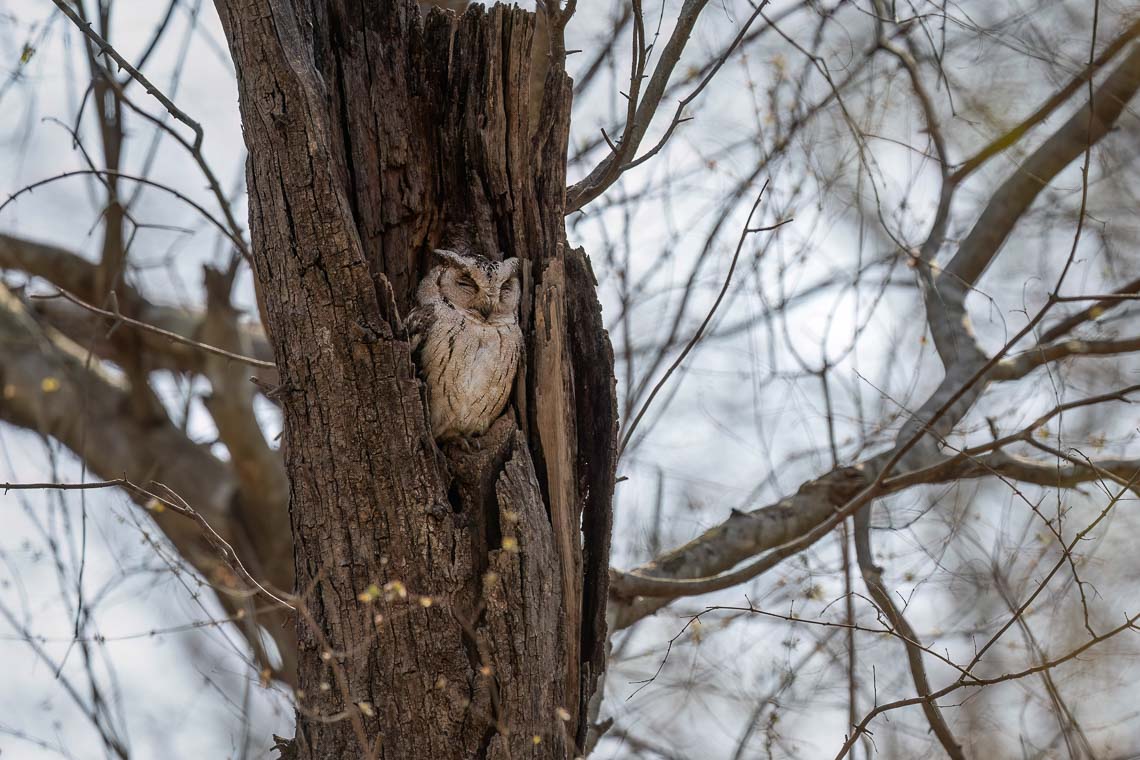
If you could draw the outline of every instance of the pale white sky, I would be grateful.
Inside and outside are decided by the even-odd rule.
[[[134,758],[236,758],[245,739],[257,758],[273,733],[292,735],[292,711],[281,695],[260,688],[239,655],[241,640],[222,626],[136,638],[138,634],[207,620],[222,613],[208,594],[194,599],[195,579],[163,572],[169,553],[148,520],[120,494],[0,494],[0,599],[22,614],[55,660],[68,655],[64,674],[80,674],[81,651],[68,645],[73,619],[64,605],[44,535],[77,536],[83,511],[87,516],[86,594],[107,590],[94,626],[108,641],[95,648],[100,676],[117,696],[111,714],[128,735]],[[758,379],[796,369],[785,343],[818,365],[825,330],[829,356],[838,356],[873,304],[871,294],[835,291],[806,305],[775,339],[764,325],[700,348],[679,374],[666,417],[620,468],[614,562],[622,567],[648,559],[660,472],[667,520],[659,540],[671,547],[720,521],[734,508],[755,507],[794,490],[802,480],[829,468],[824,407],[818,385],[798,379]],[[613,198],[669,184],[673,197],[642,205],[628,221],[622,208],[589,207],[570,235],[592,254],[616,347],[623,345],[616,275],[606,264],[606,248],[630,234],[633,274],[654,273],[646,298],[631,320],[631,341],[643,345],[659,332],[728,190],[751,169],[749,141],[764,118],[746,95],[750,76],[760,93],[796,53],[775,38],[744,62],[728,66],[665,152],[610,191]],[[670,612],[616,642],[629,659],[611,674],[607,707],[628,728],[655,738],[683,757],[729,757],[754,699],[815,644],[776,622],[752,619],[705,625],[699,642],[675,649],[661,679],[629,700],[638,680],[656,671],[666,643],[685,622]],[[66,131],[86,79],[75,34],[47,0],[7,0],[0,22],[0,199],[31,182],[84,166]],[[780,234],[751,240],[718,324],[759,319],[781,292],[778,273],[786,268],[791,288],[803,288],[889,251],[872,232],[863,239],[849,216],[795,189],[823,179],[838,152],[853,150],[836,111],[806,136],[816,144],[772,165],[764,223],[796,217]],[[923,336],[921,305],[899,270],[900,287],[888,289],[854,352],[839,363],[836,421],[841,450],[850,451],[860,432],[856,395],[870,424],[930,391],[942,372]],[[241,187],[244,155],[231,65],[211,2],[187,1],[176,11],[174,28],[147,66],[148,77],[167,88],[192,8],[201,15],[174,100],[205,127],[204,151],[226,188]],[[18,633],[0,619],[0,729],[16,728],[83,759],[107,756],[92,729]],[[144,229],[131,252],[145,290],[156,301],[191,304],[199,301],[201,263],[226,255],[215,234],[188,206],[149,190],[134,211],[141,219],[194,229],[192,236]],[[997,264],[970,301],[975,325],[986,347],[998,347],[1042,300],[1053,266],[1025,263],[1072,232],[1060,223],[1055,233],[1029,236]],[[881,179],[880,202],[914,241],[924,229],[935,202],[933,167],[891,140],[913,140],[918,125],[882,110],[867,148]],[[0,211],[0,228],[93,254],[99,244],[98,209],[89,180],[74,177],[40,189]],[[1009,502],[1006,490],[969,484],[964,488],[898,497],[878,523],[898,525],[928,515],[908,528],[877,537],[898,573],[930,565],[920,546],[938,544],[963,502]],[[839,550],[831,543],[810,554],[810,566],[783,567],[750,585],[680,606],[694,612],[708,603],[772,602],[785,610],[791,597],[817,612],[843,591],[833,573]],[[783,735],[800,737],[799,757],[833,755],[830,740],[843,734],[845,685],[817,661],[798,672],[797,693],[815,695],[811,713],[784,715]],[[57,450],[54,464],[35,435],[0,428],[0,480],[78,480],[85,475],[74,457]],[[1020,114],[1055,84],[1042,74],[1045,65],[986,40],[977,52],[1012,62],[988,89],[994,101]],[[693,299],[684,334],[690,334],[721,284],[749,203],[731,213]],[[166,4],[145,0],[117,0],[113,40],[129,59],[141,50]],[[705,12],[678,72],[718,48],[746,15],[745,2],[718,3]],[[954,588],[909,585],[901,593],[920,588],[910,612],[920,630],[935,637],[968,602],[954,599]],[[151,176],[214,208],[201,177],[178,145],[161,142]],[[576,105],[572,147],[597,133],[625,104],[605,80]],[[989,408],[1023,421],[1053,403],[1053,395],[1021,386],[997,389]],[[868,641],[866,660],[895,666],[879,672],[880,695],[907,689],[894,643]],[[585,49],[570,64],[584,66],[607,19],[580,6],[567,47]],[[1116,276],[1091,235],[1072,277],[1090,289]],[[835,40],[827,63],[837,75],[868,41],[869,25],[852,15],[847,40]],[[61,754],[0,732],[3,758],[58,758]],[[126,151],[126,172],[141,168],[152,133],[134,120],[138,132]],[[964,119],[955,123],[955,156],[988,134]],[[14,87],[3,84],[28,39],[37,40],[35,55]],[[1008,166],[1000,163],[966,191],[963,202],[976,203]],[[983,544],[1020,519],[995,516],[972,529]],[[1080,176],[1074,165],[1058,178],[1055,203],[1070,203]],[[1113,553],[1124,530],[1101,549],[1121,562],[1110,574],[1125,578],[1140,558]],[[1053,53],[1059,60],[1080,60],[1088,40],[1075,38]],[[203,441],[212,436],[208,417],[199,410],[190,428]],[[942,560],[955,567],[977,559],[961,548]],[[958,636],[936,644],[962,654],[972,643]],[[1108,439],[1125,436],[1135,423],[1121,418]],[[599,757],[623,757],[617,741],[604,745]],[[645,143],[652,144],[672,112],[671,103]],[[857,114],[875,110],[871,101],[849,104]],[[786,28],[807,40],[811,32],[793,22]],[[978,76],[967,67],[950,71],[961,80]],[[1106,607],[1120,591],[1105,581]],[[95,145],[89,112],[81,131]],[[950,672],[932,668],[932,681],[941,682]],[[772,16],[792,3],[773,2]],[[1109,214],[1112,198],[1095,200]],[[678,252],[662,267],[663,250]],[[247,279],[241,292],[252,303]]]

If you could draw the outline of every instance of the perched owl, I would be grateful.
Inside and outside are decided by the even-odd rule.
[[[407,324],[414,358],[427,387],[431,429],[436,441],[461,440],[484,433],[501,413],[510,396],[524,340],[518,321],[520,290],[517,258],[496,262],[476,254],[463,254],[448,250],[435,250],[442,263],[432,268],[418,286],[415,307],[409,314]]]

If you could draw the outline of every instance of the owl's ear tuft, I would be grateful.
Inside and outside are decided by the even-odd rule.
[[[519,274],[521,267],[520,259],[513,257],[503,261],[503,266],[507,272],[508,277],[515,276]]]
[[[454,250],[446,249],[433,249],[434,255],[444,261],[463,267],[467,266],[468,262],[463,256]]]

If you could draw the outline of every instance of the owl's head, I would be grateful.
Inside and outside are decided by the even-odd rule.
[[[460,253],[445,249],[436,249],[435,253],[443,263],[438,282],[439,292],[452,306],[472,319],[492,323],[507,323],[516,321],[520,295],[519,270],[519,260],[513,257],[498,263],[478,254]]]

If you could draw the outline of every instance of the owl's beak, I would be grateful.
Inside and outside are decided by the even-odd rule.
[[[493,309],[493,305],[489,301],[485,301],[478,306],[478,312],[482,315],[484,319],[488,319]]]

